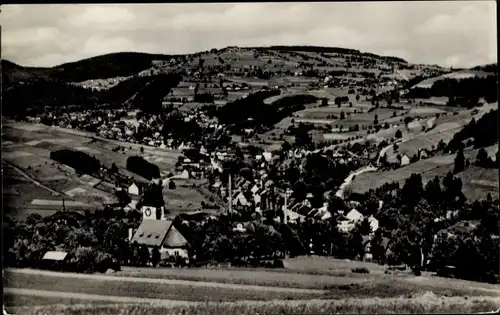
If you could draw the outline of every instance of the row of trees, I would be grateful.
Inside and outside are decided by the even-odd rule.
[[[455,134],[448,144],[446,150],[453,152],[457,151],[458,149],[462,147],[462,142],[467,139],[472,138],[474,139],[474,148],[480,148],[495,144],[499,141],[500,137],[498,133],[498,110],[492,110],[485,114],[476,122],[475,117],[462,129]]]
[[[423,88],[417,87],[411,88],[408,96],[415,98],[429,98],[432,96],[443,96],[453,98],[449,105],[454,105],[470,107],[476,106],[478,98],[484,98],[489,103],[497,101],[497,75],[489,75],[485,77],[480,77],[476,76],[471,78],[459,79],[455,79],[447,78],[435,81],[431,87],[432,88]],[[414,78],[412,81],[416,84],[419,81]]]
[[[158,166],[145,160],[145,159],[139,156],[131,156],[127,158],[126,166],[127,170],[137,174],[149,180],[153,179],[160,178],[160,170]]]
[[[159,113],[163,111],[163,104],[162,106],[163,98],[169,93],[171,89],[178,85],[182,78],[181,74],[175,73],[170,73],[166,74],[161,74],[151,77],[151,80],[144,87],[140,89],[130,101],[132,106],[141,110],[146,113],[155,114]]]
[[[101,167],[100,161],[84,152],[80,151],[65,149],[55,151],[51,151],[50,156],[51,159],[63,164],[67,165],[83,173],[92,175],[98,173]]]
[[[217,112],[217,116],[220,122],[224,124],[244,124],[250,127],[263,125],[264,126],[270,126],[278,122],[282,119],[291,115],[293,112],[304,109],[305,104],[313,103],[317,101],[317,97],[310,95],[297,95],[284,97],[268,105],[264,103],[264,99],[281,94],[279,90],[272,90],[268,91],[260,91],[249,95],[245,98],[239,99],[220,108]]]

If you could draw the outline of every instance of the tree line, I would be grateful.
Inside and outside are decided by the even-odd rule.
[[[229,103],[218,109],[217,114],[219,121],[224,124],[242,124],[250,127],[265,126],[270,126],[278,122],[285,117],[290,116],[293,112],[304,109],[306,104],[316,102],[317,98],[311,95],[297,95],[284,97],[268,105],[264,103],[264,99],[280,94],[280,90],[272,90],[270,91],[260,91],[249,95],[245,98],[236,100],[235,102]]]
[[[435,81],[430,88],[419,88],[421,87],[410,88],[409,97],[418,98],[429,98],[433,96],[439,97],[443,96],[452,98],[459,97],[462,99],[456,99],[454,103],[449,103],[451,104],[467,106],[466,100],[484,98],[489,103],[497,101],[497,91],[498,79],[496,75],[489,75],[485,77],[476,77],[461,79],[456,79],[446,78]]]
[[[126,166],[127,170],[137,174],[149,180],[154,179],[160,178],[160,170],[158,166],[145,160],[145,159],[139,156],[131,156],[127,158]]]
[[[91,175],[98,173],[101,167],[100,161],[97,159],[84,152],[80,151],[65,149],[61,149],[63,150],[51,151],[50,155],[50,159],[69,166],[80,172]]]
[[[474,148],[479,148],[489,146],[497,143],[499,139],[498,128],[498,110],[492,110],[485,114],[476,122],[475,117],[462,129],[456,133],[455,133],[445,149],[455,153],[458,149],[463,148],[463,141],[473,137]]]

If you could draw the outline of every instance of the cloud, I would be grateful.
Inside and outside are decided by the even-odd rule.
[[[63,22],[69,23],[73,27],[100,30],[122,30],[127,28],[134,27],[135,16],[129,9],[113,5],[103,5],[97,6],[84,7],[82,13]]]
[[[439,1],[418,2],[278,3],[259,3],[161,4],[89,5],[7,5],[2,7],[1,19],[2,31],[2,57],[24,65],[51,66],[101,54],[122,51],[134,51],[169,54],[194,52],[233,45],[244,46],[277,45],[319,45],[351,48],[374,53],[399,56],[411,62],[450,65],[466,67],[482,63],[496,62],[496,3],[492,1]]]

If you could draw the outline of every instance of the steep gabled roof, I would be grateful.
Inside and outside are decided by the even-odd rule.
[[[143,220],[140,225],[133,237],[131,242],[137,242],[138,244],[142,244],[150,246],[161,246],[168,232],[172,225],[172,220]]]
[[[184,236],[173,226],[171,226],[168,232],[162,245],[165,247],[184,247],[188,245],[188,242]]]

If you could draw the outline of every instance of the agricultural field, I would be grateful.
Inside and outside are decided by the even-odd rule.
[[[262,302],[251,302],[243,301],[235,303],[226,303],[180,304],[173,301],[167,301],[160,303],[143,302],[142,304],[114,304],[99,306],[91,306],[87,303],[68,306],[57,305],[32,308],[28,307],[12,308],[27,314],[79,314],[83,313],[94,314],[163,314],[167,313],[178,314],[206,314],[210,315],[241,314],[331,314],[347,313],[351,314],[362,313],[373,314],[379,312],[386,314],[398,314],[405,313],[412,314],[435,313],[470,313],[488,310],[494,310],[498,304],[498,298],[472,298],[465,300],[461,298],[448,298],[438,297],[430,292],[414,297],[403,297],[391,299],[385,299],[361,300],[357,299],[335,300],[286,301]]]
[[[181,212],[192,211],[196,209],[200,209],[202,200],[205,203],[209,201],[193,187],[194,183],[189,180],[175,180],[176,185],[176,189],[170,189],[165,185],[163,189],[163,194],[165,202],[165,208],[172,212]]]
[[[478,108],[478,114],[472,115],[473,110],[459,110],[456,115],[446,111],[444,115],[440,115],[439,118],[432,117],[415,121],[408,124],[408,128],[404,127],[399,128],[402,132],[404,140],[398,143],[399,148],[396,153],[392,148],[387,151],[388,161],[395,162],[398,154],[402,155],[405,154],[411,157],[418,152],[419,149],[430,149],[434,146],[435,148],[441,140],[447,143],[452,139],[455,133],[459,131],[470,122],[473,117],[477,120],[490,110],[498,108],[498,104],[494,103]],[[418,107],[411,110],[428,110],[429,108]],[[422,126],[426,127],[427,131],[422,131]],[[381,132],[387,132],[386,136],[391,134],[387,130]],[[377,133],[375,137],[380,137]]]
[[[45,291],[50,291],[57,287],[60,292],[69,292],[77,294],[84,294],[103,295],[155,299],[163,299],[193,301],[227,301],[250,300],[294,299],[320,297],[323,295],[323,290],[310,290],[289,288],[260,287],[231,284],[224,285],[219,283],[160,279],[104,276],[105,275],[90,275],[58,273],[37,271],[32,272],[23,270],[19,272],[7,272],[4,281],[4,287],[15,288],[27,288]]]
[[[383,310],[387,313],[472,311],[489,311],[498,307],[500,300],[500,291],[497,285],[434,277],[427,273],[417,278],[406,271],[396,274],[385,274],[383,266],[371,263],[347,261],[324,257],[310,256],[285,260],[285,269],[205,269],[149,268],[124,267],[122,271],[103,275],[87,275],[16,269],[7,271],[4,281],[7,309],[17,313],[29,314],[44,310],[52,310],[51,314],[66,314],[71,307],[61,305],[71,301],[75,310],[90,309],[98,314],[114,314],[113,308],[120,308],[122,313],[130,308],[136,314],[140,312],[155,313],[156,309],[169,312],[173,311],[204,314],[232,314],[237,309],[244,314],[266,313],[275,311],[301,313],[312,311],[316,313],[343,312],[370,312]],[[351,269],[363,267],[369,270],[369,274],[353,274]],[[104,306],[105,301],[116,306]],[[52,291],[56,284],[58,292]],[[144,303],[148,305],[147,309],[143,307]]]
[[[92,141],[86,133],[48,127],[41,125],[29,125],[13,123],[5,125],[2,146],[4,167],[7,171],[4,175],[4,179],[9,185],[5,198],[5,206],[14,215],[21,218],[30,213],[38,213],[42,215],[49,215],[62,208],[62,199],[65,198],[65,207],[74,210],[93,210],[102,208],[103,203],[108,203],[116,200],[113,190],[105,185],[97,185],[100,181],[87,175],[79,176],[73,168],[61,164],[50,159],[50,152],[54,150],[67,149],[81,150],[94,156],[100,160],[102,164],[108,167],[115,163],[122,172],[135,178],[139,181],[146,181],[138,176],[125,170],[127,157],[133,155],[140,155],[140,145],[124,144],[125,150],[114,152],[113,148],[121,142],[101,140]],[[172,171],[180,153],[146,146],[143,157],[158,165],[163,172]]]

